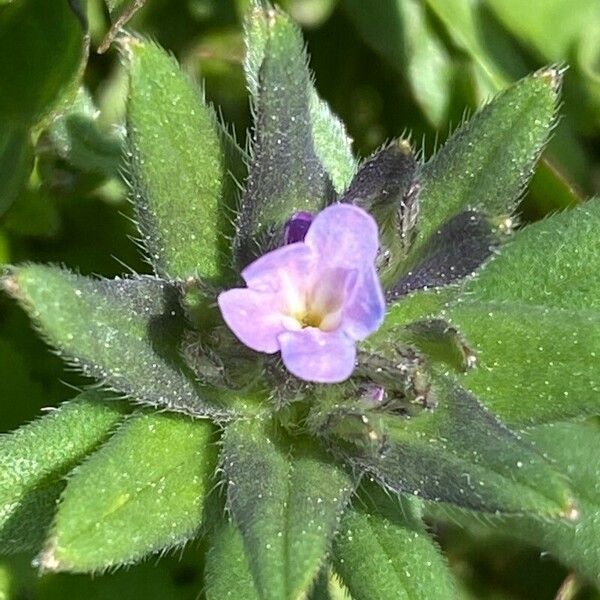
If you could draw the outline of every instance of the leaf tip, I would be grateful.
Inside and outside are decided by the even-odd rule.
[[[580,517],[580,512],[579,508],[575,502],[572,498],[567,504],[566,508],[560,513],[560,517],[565,519],[571,522],[577,522]]]
[[[396,150],[401,154],[406,156],[410,156],[414,153],[411,142],[405,138],[401,138],[395,141],[395,146]]]
[[[0,272],[0,289],[4,290],[7,294],[15,298],[19,296],[20,287],[17,281],[16,272],[15,267],[4,267]]]
[[[563,77],[566,70],[565,67],[558,65],[553,65],[548,67],[547,67],[540,70],[535,73],[535,77],[542,80],[548,84],[554,92],[555,94],[559,94],[562,86]]]
[[[46,546],[33,562],[33,566],[38,567],[41,573],[57,573],[67,570],[64,564],[60,562],[56,556],[57,542],[57,538],[53,535],[49,540]]]

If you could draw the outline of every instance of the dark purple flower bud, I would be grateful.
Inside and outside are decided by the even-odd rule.
[[[289,244],[299,242],[303,242],[306,234],[314,218],[312,213],[301,211],[302,212],[295,213],[287,222],[284,227],[284,244]]]

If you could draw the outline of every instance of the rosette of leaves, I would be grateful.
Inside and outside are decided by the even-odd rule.
[[[155,44],[130,35],[120,40],[129,78],[125,166],[144,250],[155,275],[109,280],[85,277],[58,267],[31,264],[11,267],[2,285],[22,305],[51,347],[100,385],[0,440],[0,546],[3,551],[38,551],[36,562],[45,571],[100,572],[178,547],[202,535],[208,541],[204,587],[207,598],[297,599],[330,597],[342,587],[353,598],[454,598],[457,593],[452,575],[423,522],[424,511],[504,523],[521,522],[520,535],[546,548],[567,548],[559,557],[598,583],[599,556],[591,541],[598,528],[598,505],[592,476],[578,476],[579,460],[552,462],[552,423],[598,412],[598,235],[600,205],[597,201],[515,231],[514,211],[555,122],[561,72],[549,67],[514,84],[463,125],[434,157],[422,165],[406,140],[394,142],[360,164],[354,160],[344,128],[314,90],[300,31],[282,12],[256,4],[248,17],[246,73],[256,121],[249,153],[242,150],[174,60]],[[241,267],[279,244],[285,222],[298,211],[316,212],[335,201],[350,202],[370,211],[380,227],[379,275],[387,293],[388,309],[384,326],[362,344],[353,378],[340,385],[313,385],[292,378],[276,358],[245,349],[224,326],[214,301],[218,292],[236,284]],[[573,531],[580,525],[589,531],[579,542]],[[534,444],[540,426],[545,454]],[[584,443],[598,443],[590,431]]]

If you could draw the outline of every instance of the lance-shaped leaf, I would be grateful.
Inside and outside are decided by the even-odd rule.
[[[285,222],[297,211],[316,212],[334,198],[332,178],[335,174],[339,191],[347,184],[354,170],[353,164],[340,149],[347,148],[342,126],[333,119],[324,106],[315,96],[301,34],[297,26],[279,10],[255,5],[250,13],[246,24],[248,52],[246,62],[246,73],[253,96],[256,119],[253,144],[253,153],[246,190],[243,196],[236,240],[236,256],[243,266],[270,247],[278,244]],[[331,177],[325,167],[325,162],[330,167]]]
[[[595,423],[560,423],[536,427],[527,433],[527,438],[534,442],[540,451],[547,454],[570,480],[577,499],[579,514],[578,521],[572,524],[561,521],[545,521],[528,518],[509,518],[506,523],[498,523],[502,529],[511,535],[515,535],[548,551],[566,565],[574,569],[596,585],[600,585],[600,547],[597,542],[600,537],[600,463],[594,458],[600,456],[600,431]]]
[[[148,554],[181,545],[197,534],[202,521],[205,497],[214,484],[213,477],[217,458],[213,426],[207,421],[192,420],[187,417],[154,412],[136,414],[123,424],[110,441],[78,468],[70,478],[61,500],[51,534],[39,558],[41,569],[53,571],[93,572],[117,565],[134,562]]]
[[[227,522],[220,525],[211,537],[211,545],[206,557],[205,574],[205,592],[207,600],[220,600],[224,598],[243,598],[249,600],[260,600],[250,570],[248,559],[244,547],[244,543],[241,533],[235,524]]]
[[[422,188],[419,199],[419,221],[416,243],[407,272],[420,262],[422,250],[428,239],[452,217],[467,210],[476,210],[491,216],[508,215],[514,208],[531,176],[533,167],[547,140],[554,123],[561,75],[557,69],[549,68],[521,80],[495,98],[469,121],[455,132],[440,151],[424,166],[421,175]]]
[[[596,585],[600,585],[600,548],[597,542],[600,535],[600,467],[596,458],[600,452],[600,432],[596,420],[585,423],[552,423],[533,427],[524,434],[527,439],[534,443],[539,451],[544,453],[569,480],[576,498],[578,514],[574,522],[552,519],[540,519],[524,515],[516,516],[510,515],[499,518],[491,517],[484,523],[496,533],[500,532],[533,544],[571,568]],[[442,521],[449,520],[467,527],[473,524],[473,515],[462,511],[426,504],[425,509],[428,515]],[[478,518],[476,526],[481,528],[483,524]]]
[[[176,289],[166,282],[149,277],[108,281],[84,277],[50,266],[31,265],[12,269],[3,281],[5,289],[18,300],[31,316],[47,340],[54,346],[74,365],[88,375],[99,379],[108,386],[131,397],[138,402],[184,412],[198,416],[224,416],[226,411],[201,399],[201,391],[184,372],[178,354],[182,322]]]
[[[72,401],[64,404],[40,419],[19,429],[12,433],[0,436],[0,545],[3,553],[27,550],[40,548],[56,508],[56,501],[65,485],[65,475],[106,439],[112,428],[124,417],[124,404],[115,401],[106,402],[98,392],[85,392]]]
[[[308,590],[322,565],[341,513],[353,489],[352,481],[347,473],[332,463],[319,451],[299,442],[292,448],[285,445],[285,440],[266,428],[262,422],[239,421],[226,428],[223,445],[222,464],[228,486],[228,507],[243,536],[245,549],[260,599],[296,599]]]
[[[452,576],[438,548],[422,526],[413,519],[409,521],[400,517],[410,511],[407,500],[403,500],[403,506],[398,508],[399,517],[392,521],[378,514],[371,514],[359,509],[349,510],[344,516],[341,527],[334,544],[333,559],[335,569],[355,600],[427,600],[433,598],[444,600],[456,599],[458,596]]]
[[[125,44],[130,83],[127,111],[127,149],[129,176],[136,213],[145,246],[157,274],[173,278],[184,278],[196,275],[208,278],[221,277],[229,267],[229,231],[237,193],[230,171],[243,178],[240,172],[241,152],[219,124],[213,109],[204,102],[200,90],[183,74],[173,58],[153,43],[130,38]]]
[[[488,513],[530,513],[536,515],[572,518],[574,512],[573,499],[563,479],[533,447],[514,434],[482,407],[474,396],[448,381],[439,378],[428,392],[429,400],[438,402],[433,410],[426,409],[411,415],[386,414],[385,410],[364,408],[362,413],[357,413],[355,401],[344,422],[344,402],[334,404],[335,419],[321,418],[320,434],[333,433],[334,448],[352,464],[371,473],[387,488],[432,500]]]
[[[478,357],[478,368],[460,376],[462,383],[478,395],[483,402],[502,418],[515,425],[525,425],[597,413],[600,407],[600,377],[598,371],[598,358],[600,354],[600,239],[597,232],[600,225],[600,200],[592,200],[576,209],[550,218],[519,231],[514,240],[467,286],[464,298],[446,310],[445,317],[464,335]]]
[[[307,88],[310,95],[309,112],[314,150],[329,175],[336,192],[341,193],[347,188],[356,170],[356,162],[352,154],[351,141],[346,132],[344,124],[331,111],[326,103],[320,99],[309,76],[307,83]],[[253,6],[245,22],[246,47],[247,51],[244,67],[249,90],[254,101],[258,103],[261,92],[261,68],[268,54],[273,52],[273,46],[270,39],[276,32],[276,28],[280,27],[294,33],[289,42],[292,46],[296,55],[305,55],[300,32],[290,19],[283,13],[266,9],[257,0],[253,0]],[[307,61],[305,57],[301,76],[306,79],[306,65]],[[268,27],[271,20],[273,27]],[[303,113],[300,118],[307,118]]]

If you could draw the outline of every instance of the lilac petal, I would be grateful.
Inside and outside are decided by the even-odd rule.
[[[316,258],[314,252],[303,243],[295,243],[280,247],[262,256],[246,267],[241,274],[249,287],[258,290],[276,292],[287,286],[292,285],[300,289],[306,285],[315,266]]]
[[[293,374],[302,380],[323,383],[334,383],[343,381],[350,377],[355,366],[356,352],[354,341],[340,331],[326,332],[310,327],[299,331],[288,331],[278,336],[281,349],[281,354],[284,365]]]
[[[314,218],[313,214],[305,211],[301,211],[293,215],[287,222],[284,227],[284,244],[287,244],[304,241],[305,236]]]
[[[222,292],[218,297],[218,304],[223,318],[228,326],[242,343],[257,351],[268,353],[276,353],[279,349],[278,337],[285,329],[277,295],[267,292],[261,292],[245,288],[236,288]]]
[[[375,268],[372,266],[359,274],[351,295],[344,304],[341,327],[345,333],[355,340],[362,340],[380,327],[383,322],[385,314],[385,301],[383,293]]]
[[[309,229],[305,237],[305,243],[319,254],[320,260],[330,266],[341,267],[351,269],[361,269],[365,266],[372,264],[378,251],[378,228],[373,218],[361,208],[348,204],[335,204],[328,207],[318,214]]]

